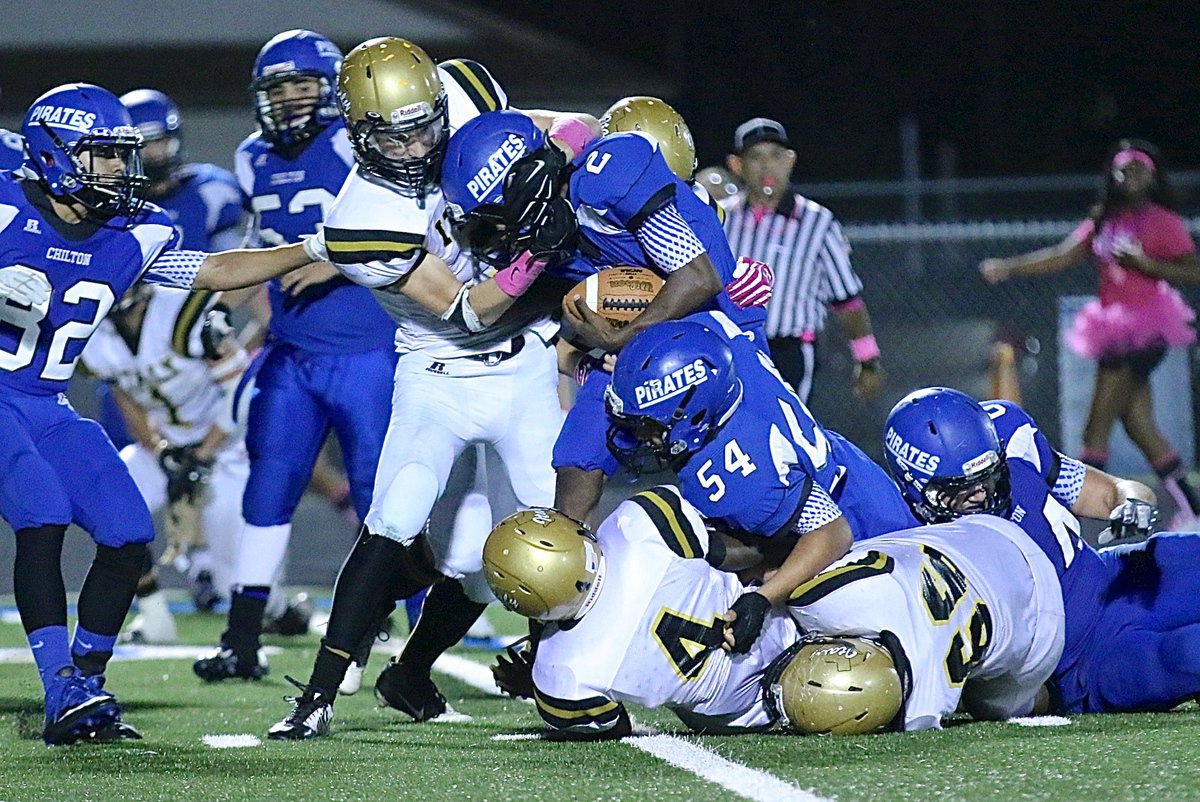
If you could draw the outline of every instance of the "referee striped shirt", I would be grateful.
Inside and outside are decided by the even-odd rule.
[[[766,332],[769,339],[792,337],[812,340],[823,328],[829,305],[851,300],[862,292],[862,282],[851,266],[849,245],[831,211],[823,206],[798,194],[791,194],[783,198],[775,211],[758,216],[747,205],[743,192],[722,204],[726,210],[724,225],[732,253],[770,264],[775,274],[774,294],[767,308]]]

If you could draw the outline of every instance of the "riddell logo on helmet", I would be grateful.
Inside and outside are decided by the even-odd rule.
[[[644,408],[655,405],[680,394],[691,388],[707,381],[709,377],[703,360],[698,358],[692,363],[674,371],[661,378],[650,379],[635,388],[635,398],[638,408]]]
[[[44,105],[35,107],[30,114],[30,123],[44,122],[53,126],[65,128],[82,133],[89,133],[95,123],[96,113],[74,108]]]
[[[467,183],[468,190],[476,201],[482,201],[502,179],[511,165],[527,152],[526,142],[518,135],[510,133],[506,139],[496,151],[492,153],[487,162]]]
[[[910,469],[914,469],[923,473],[932,473],[937,469],[940,463],[940,457],[921,450],[903,440],[894,429],[889,428],[885,438],[885,446],[899,464]]]

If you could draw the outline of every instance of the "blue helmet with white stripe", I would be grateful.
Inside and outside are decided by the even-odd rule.
[[[886,420],[884,443],[887,464],[905,499],[918,517],[928,523],[940,523],[973,513],[1006,514],[1011,505],[1011,486],[1004,446],[988,414],[976,400],[965,394],[949,388],[933,387],[912,392],[895,405]]]
[[[25,168],[34,174],[48,194],[82,205],[95,215],[106,219],[117,216],[133,217],[142,209],[148,182],[142,171],[140,152],[143,140],[124,105],[112,92],[91,84],[73,83],[56,87],[35,100],[25,116],[21,130],[26,142]]]
[[[178,107],[173,100],[161,91],[145,88],[131,91],[121,96],[120,101],[128,109],[133,123],[143,138],[143,163],[147,177],[153,182],[167,181],[182,164],[182,142],[181,117]],[[162,146],[151,144],[161,142]]]
[[[326,37],[309,30],[297,29],[277,34],[262,47],[254,63],[250,88],[255,104],[255,115],[263,138],[272,144],[285,150],[293,149],[317,135],[340,117],[335,94],[337,78],[343,59],[341,50]],[[284,83],[311,78],[316,84],[316,93],[297,97],[283,97],[281,91]]]
[[[607,435],[609,451],[631,473],[679,469],[692,455],[713,440],[740,404],[744,388],[737,373],[732,352],[722,337],[696,321],[667,321],[650,327],[636,335],[622,349],[604,398],[610,424]]]

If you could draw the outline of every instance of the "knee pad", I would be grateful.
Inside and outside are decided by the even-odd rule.
[[[401,467],[386,485],[377,482],[375,496],[367,516],[366,524],[373,534],[391,539],[406,545],[411,544],[424,529],[434,504],[442,490],[438,475],[432,467],[418,462],[409,462]]]

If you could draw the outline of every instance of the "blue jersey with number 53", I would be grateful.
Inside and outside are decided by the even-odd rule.
[[[725,338],[733,352],[737,373],[743,384],[743,398],[738,408],[713,441],[691,457],[679,474],[682,495],[707,518],[714,518],[735,529],[765,537],[805,532],[802,519],[815,486],[821,488],[846,517],[856,541],[917,525],[898,489],[882,469],[853,444],[818,423],[754,341],[759,335],[741,331],[720,312],[689,316]]]
[[[298,242],[303,236],[315,233],[346,179],[354,159],[344,126],[339,122],[327,127],[292,158],[284,157],[256,132],[242,142],[236,153],[236,173],[247,207],[254,215],[253,225],[259,243],[265,247]],[[297,298],[286,293],[276,279],[269,286],[272,315],[269,330],[278,338],[309,351],[325,353],[352,353],[392,346],[396,327],[368,290],[339,276],[302,292]]]
[[[125,218],[114,218],[105,226],[89,221],[70,226],[58,219],[38,185],[9,173],[0,173],[0,270],[40,273],[51,286],[51,296],[46,306],[24,307],[7,300],[0,301],[0,388],[43,397],[66,391],[82,350],[109,310],[162,251],[174,245],[177,235],[168,216],[159,208],[148,203],[132,226],[124,229]]]

